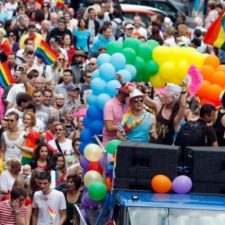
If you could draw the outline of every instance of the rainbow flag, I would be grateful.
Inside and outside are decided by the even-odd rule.
[[[59,8],[64,8],[65,4],[64,0],[57,0],[56,3],[56,7]]]
[[[39,45],[36,49],[34,53],[36,56],[41,57],[46,65],[50,65],[56,61],[59,55],[56,51],[51,48],[44,40],[41,40],[40,44]]]
[[[8,66],[8,63],[6,62],[2,63],[0,65],[0,86],[3,88],[5,88],[15,82],[15,81]]]
[[[52,208],[48,207],[48,211],[50,216],[51,221],[53,222],[55,218],[57,213],[56,214],[56,210],[55,212]]]
[[[218,18],[212,23],[204,37],[204,42],[207,44],[213,45],[215,47],[220,48],[224,50],[225,50],[225,9]]]

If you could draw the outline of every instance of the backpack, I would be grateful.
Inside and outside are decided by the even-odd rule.
[[[115,40],[117,40],[123,33],[123,24],[122,20],[119,21],[115,19],[112,21],[117,25],[115,35]]]
[[[178,145],[182,147],[191,146],[205,146],[206,142],[206,130],[207,126],[204,122],[198,121],[187,121],[180,130],[177,135],[177,137],[175,141],[175,145]]]

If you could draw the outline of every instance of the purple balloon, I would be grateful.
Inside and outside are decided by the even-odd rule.
[[[108,165],[111,161],[112,159],[112,155],[111,154],[107,154],[107,167]],[[99,161],[100,164],[103,169],[103,161],[104,157],[102,157]]]
[[[85,170],[87,170],[90,163],[83,155],[80,157],[80,166]]]
[[[192,182],[190,178],[188,176],[184,175],[179,175],[181,176],[178,176],[173,180],[172,185],[172,190],[176,193],[180,194],[184,194],[190,192],[192,187]]]
[[[88,217],[87,214],[86,209],[82,209],[80,210],[83,217],[86,222],[88,221]]]
[[[101,202],[97,201],[94,201],[89,198],[88,193],[85,193],[82,198],[81,201],[83,206],[88,207],[95,207],[99,206]]]

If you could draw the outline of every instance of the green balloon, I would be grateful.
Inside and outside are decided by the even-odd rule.
[[[101,182],[95,182],[91,183],[88,187],[88,194],[90,198],[91,199],[95,201],[100,201],[104,199],[106,197],[107,191],[106,185]]]
[[[109,141],[106,145],[105,150],[106,148],[107,153],[114,154],[116,151],[121,142],[120,140],[116,139]]]
[[[106,52],[110,55],[111,55],[115,53],[121,52],[123,47],[123,44],[119,42],[115,41],[111,41],[108,46]]]
[[[151,39],[147,41],[146,44],[148,44],[152,49],[152,51],[155,47],[159,46],[159,43],[155,40]]]
[[[124,55],[126,59],[126,63],[129,64],[133,64],[135,60],[136,56],[136,52],[131,48],[125,48],[122,50],[122,54]]]
[[[123,48],[131,48],[137,53],[139,48],[140,42],[137,38],[127,38],[123,43]]]
[[[136,67],[137,73],[136,77],[135,77],[134,81],[139,82],[139,81],[143,81],[144,77],[144,75],[146,64],[144,60],[145,59],[140,58],[142,57],[137,56],[135,60],[134,66]]]
[[[145,77],[148,82],[151,75],[152,76],[153,76],[158,73],[159,69],[159,67],[157,63],[155,61],[151,60],[146,63],[145,72]]]
[[[139,46],[138,55],[139,56],[145,60],[146,62],[150,60],[151,58],[152,60],[152,49],[148,44],[144,43]]]

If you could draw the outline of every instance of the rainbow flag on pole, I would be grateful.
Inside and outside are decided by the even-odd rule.
[[[48,207],[48,211],[50,216],[51,222],[53,222],[57,214],[56,211],[55,212],[52,208]]]
[[[213,45],[215,47],[220,48],[224,50],[225,50],[225,9],[218,18],[212,23],[204,37],[204,42],[207,44]]]
[[[50,65],[56,61],[59,55],[58,52],[57,52],[50,47],[44,40],[41,40],[40,44],[39,45],[36,49],[34,53],[36,56],[41,57],[46,65]]]
[[[8,66],[8,63],[6,62],[2,63],[0,65],[0,86],[3,88],[5,88],[15,82],[15,81]]]
[[[64,8],[65,4],[64,0],[57,0],[56,3],[56,7],[59,8]]]

